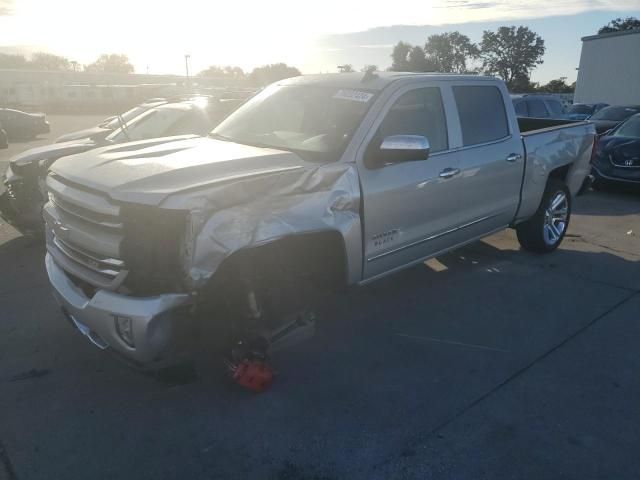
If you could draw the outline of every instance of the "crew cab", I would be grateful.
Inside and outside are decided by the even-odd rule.
[[[272,84],[231,114],[206,138],[177,138],[160,142],[152,140],[107,147],[61,159],[53,165],[46,181],[50,199],[43,209],[47,225],[46,267],[53,291],[67,318],[98,347],[116,352],[136,364],[153,368],[190,349],[190,341],[212,324],[229,329],[231,339],[259,335],[268,341],[311,303],[316,291],[367,283],[509,227],[515,228],[522,247],[534,252],[551,252],[561,243],[570,220],[572,201],[587,177],[595,132],[592,123],[563,120],[518,119],[503,81],[479,76],[391,73],[302,76]]]

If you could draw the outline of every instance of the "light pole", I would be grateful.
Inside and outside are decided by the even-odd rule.
[[[189,66],[190,54],[186,54],[184,55],[185,61],[186,80],[186,84],[187,88],[190,88],[189,71]]]

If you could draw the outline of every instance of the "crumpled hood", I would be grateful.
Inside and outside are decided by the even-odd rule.
[[[115,200],[153,205],[158,205],[171,194],[190,189],[263,175],[274,174],[303,168],[307,163],[294,153],[273,149],[254,147],[205,137],[182,136],[134,142],[101,148],[64,158],[53,165],[51,171],[72,182],[105,192]]]
[[[63,135],[59,137],[55,140],[55,143],[67,142],[77,140],[94,138],[95,139],[103,139],[114,130],[97,126],[94,127],[78,131]]]
[[[65,142],[33,148],[14,156],[10,160],[11,165],[23,166],[35,162],[46,159],[57,159],[64,156],[86,151],[96,147],[96,143],[88,139],[81,139],[83,140]]]

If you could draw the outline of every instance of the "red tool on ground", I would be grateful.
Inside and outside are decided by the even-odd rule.
[[[274,373],[268,362],[268,358],[267,351],[269,347],[269,342],[261,336],[255,336],[254,337],[239,341],[231,351],[231,359],[227,362],[227,366],[232,379],[237,384],[248,389],[259,393],[263,392],[269,388],[273,381]]]
[[[236,366],[233,375],[233,380],[238,384],[248,389],[259,393],[263,392],[269,388],[273,381],[273,371],[269,365],[257,360],[246,360]]]

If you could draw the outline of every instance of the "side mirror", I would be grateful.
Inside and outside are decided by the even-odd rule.
[[[394,135],[384,138],[380,146],[377,156],[379,166],[390,164],[412,161],[426,160],[430,153],[430,143],[426,137],[417,135]]]

